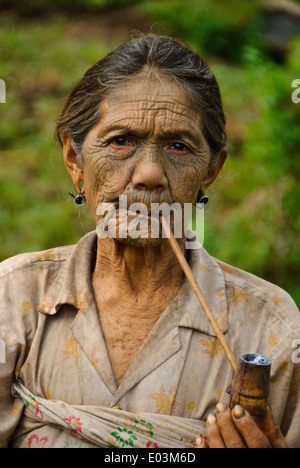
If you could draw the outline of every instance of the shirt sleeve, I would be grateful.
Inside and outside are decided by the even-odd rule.
[[[271,356],[273,370],[271,381],[272,397],[270,403],[271,411],[277,413],[282,433],[286,438],[292,448],[300,448],[300,315],[297,306],[288,294],[277,289],[277,294],[272,297],[272,304],[268,304],[269,308],[273,313],[264,328],[267,339],[266,355]]]
[[[30,304],[28,296],[30,277],[30,273],[26,272],[26,281],[24,281],[24,271],[16,267],[14,258],[8,262],[2,262],[0,269],[0,448],[6,448],[10,446],[10,441],[15,431],[22,414],[24,406],[21,400],[12,396],[11,389],[13,382],[18,379],[20,370],[25,361],[28,354],[35,326],[35,313],[34,306]]]
[[[15,378],[18,360],[18,356],[22,355],[21,350],[22,346],[17,342],[16,337],[7,327],[0,311],[0,448],[7,448],[21,416],[23,408],[22,401],[14,398],[11,393],[11,387]]]
[[[300,358],[298,362],[294,367],[289,389],[288,397],[283,419],[282,424],[282,430],[286,437],[289,443],[291,448],[300,448],[300,367]]]

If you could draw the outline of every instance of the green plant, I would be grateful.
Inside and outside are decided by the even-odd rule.
[[[216,256],[282,286],[290,292],[299,305],[300,303],[300,291],[298,280],[300,265],[300,217],[299,206],[300,184],[300,161],[299,157],[300,139],[300,105],[295,105],[291,99],[291,84],[294,78],[300,75],[300,65],[298,61],[300,41],[295,41],[285,68],[267,61],[257,54],[252,54],[252,58],[242,67],[228,71],[228,67],[224,65],[216,65],[215,70],[224,89],[225,103],[228,112],[229,142],[230,156],[221,179],[212,190],[215,201],[212,215],[207,219],[208,229],[205,243]],[[242,129],[238,120],[244,113],[246,117]]]
[[[141,9],[153,20],[155,25],[169,34],[184,38],[191,45],[196,47],[200,53],[217,55],[235,62],[240,63],[245,46],[250,44],[268,49],[260,29],[263,21],[261,13],[261,0],[254,0],[246,3],[239,0],[229,0],[225,2],[221,0],[188,0],[184,1],[178,0],[152,0],[141,3]]]

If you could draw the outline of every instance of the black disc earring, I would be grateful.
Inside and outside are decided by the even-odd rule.
[[[69,195],[73,197],[74,199],[75,204],[78,206],[83,206],[86,202],[86,198],[83,194],[79,194],[76,196],[72,195],[74,194],[69,193]]]
[[[209,197],[206,195],[202,193],[204,192],[200,191],[198,193],[197,199],[197,203],[205,205],[209,202]]]

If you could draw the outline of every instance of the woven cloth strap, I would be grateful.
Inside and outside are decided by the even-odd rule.
[[[70,405],[62,401],[47,400],[31,394],[22,383],[15,383],[12,387],[12,392],[15,397],[19,397],[25,405],[23,416],[29,420],[33,421],[33,430],[26,434],[25,446],[31,446],[40,441],[46,447],[52,448],[65,446],[96,447],[105,448],[109,447],[160,448],[192,448],[195,440],[200,434],[205,437],[205,422],[197,420],[174,416],[150,413],[132,413],[121,410],[121,409],[79,405]],[[22,447],[24,444],[24,437],[22,437]]]

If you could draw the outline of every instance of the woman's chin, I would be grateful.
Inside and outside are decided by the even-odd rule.
[[[156,247],[160,245],[162,243],[163,239],[159,239],[147,238],[149,239],[141,238],[129,238],[125,239],[121,238],[117,238],[118,241],[122,243],[142,248],[151,247]]]

